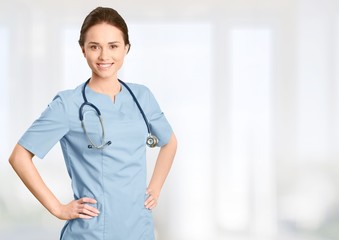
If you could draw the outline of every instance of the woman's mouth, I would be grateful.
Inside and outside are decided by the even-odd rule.
[[[106,69],[112,66],[114,64],[112,63],[97,63],[97,66],[102,69]]]

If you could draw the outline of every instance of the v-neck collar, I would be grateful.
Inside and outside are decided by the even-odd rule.
[[[121,101],[122,102],[127,90],[123,84],[121,84],[121,91],[117,94],[115,96],[114,102],[111,98],[111,97],[106,94],[101,93],[97,92],[92,89],[87,85],[85,89],[85,92],[88,102],[93,102],[93,104],[98,104],[103,103],[107,104],[109,102],[110,105],[116,106],[116,107],[121,105]]]

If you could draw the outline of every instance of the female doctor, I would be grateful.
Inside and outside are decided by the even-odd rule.
[[[138,240],[154,240],[151,210],[156,206],[162,187],[171,167],[175,154],[177,145],[175,135],[150,90],[143,85],[126,83],[118,79],[118,72],[130,47],[127,25],[122,17],[113,9],[98,7],[85,18],[80,33],[79,44],[92,72],[91,78],[73,90],[59,92],[47,108],[23,135],[11,154],[9,162],[23,182],[32,193],[49,212],[58,218],[67,221],[61,232],[60,239],[71,240],[75,239]],[[68,173],[72,181],[74,200],[67,204],[62,204],[45,184],[32,160],[34,155],[43,158],[58,141],[60,141]],[[152,147],[157,146],[161,147],[149,185],[146,184],[146,144]]]

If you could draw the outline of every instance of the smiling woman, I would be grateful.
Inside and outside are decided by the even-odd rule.
[[[107,23],[100,23],[89,28],[86,34],[86,39],[81,47],[88,64],[92,71],[92,77],[89,86],[93,89],[109,95],[114,100],[115,95],[120,92],[120,84],[115,81],[115,86],[104,86],[104,84],[112,85],[111,77],[117,79],[118,70],[120,69],[122,65],[129,48],[129,45],[124,42],[123,34],[120,29]],[[107,33],[104,35],[101,33],[103,32]],[[94,89],[98,87],[101,89]]]
[[[81,32],[79,43],[92,74],[89,80],[72,90],[59,92],[49,106],[24,134],[15,147],[9,161],[18,175],[32,193],[48,211],[58,218],[67,221],[61,233],[60,239],[122,239],[126,240],[143,239],[154,240],[154,230],[152,214],[150,210],[157,206],[157,201],[166,178],[170,170],[176,151],[176,139],[171,127],[150,90],[142,85],[122,82],[118,77],[118,73],[129,50],[129,44],[127,27],[122,17],[114,9],[98,7],[85,18]],[[34,155],[42,159],[59,140],[61,145],[74,194],[74,200],[67,204],[62,204],[46,185],[32,161]],[[157,136],[155,144],[161,148],[158,155],[152,178],[147,187],[146,176],[146,144],[152,135],[151,131]],[[93,144],[92,139],[104,142],[100,145]],[[84,115],[86,119],[86,128],[83,121]],[[110,139],[106,144],[105,137]]]

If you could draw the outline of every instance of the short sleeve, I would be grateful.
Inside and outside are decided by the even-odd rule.
[[[66,109],[65,105],[60,96],[56,96],[52,102],[48,106],[38,119],[33,122],[33,123],[20,139],[18,143],[23,147],[37,156],[42,159],[50,150],[69,130],[69,123],[68,118],[66,113]]]
[[[162,147],[160,146],[166,145],[169,141],[170,138],[173,131],[165,115],[161,110],[159,105],[151,91],[149,91],[149,99],[148,118],[149,124],[150,122],[151,133],[157,137],[159,141],[157,146]]]

